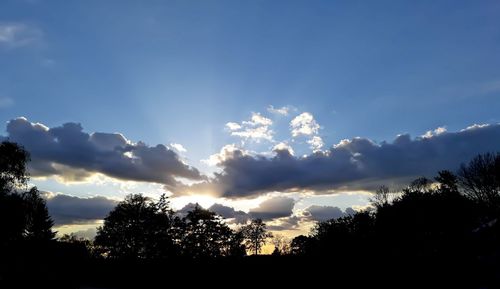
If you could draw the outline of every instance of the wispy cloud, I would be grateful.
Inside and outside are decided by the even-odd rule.
[[[183,152],[187,152],[187,149],[181,144],[176,143],[172,143],[169,145],[177,151],[183,153]]]
[[[240,137],[246,140],[252,140],[256,142],[260,142],[262,140],[273,141],[273,136],[274,132],[269,128],[273,123],[271,119],[263,116],[259,113],[253,112],[251,118],[247,121],[242,121],[241,123],[231,122],[226,123],[226,127],[231,133],[231,135]]]
[[[273,114],[285,116],[289,114],[292,111],[296,111],[296,107],[295,109],[294,107],[289,105],[275,108],[273,105],[269,105],[267,109],[268,112]]]
[[[23,23],[0,23],[0,46],[4,46],[10,48],[21,47],[37,43],[41,41],[43,37],[43,32],[39,28],[32,25],[27,24]]]

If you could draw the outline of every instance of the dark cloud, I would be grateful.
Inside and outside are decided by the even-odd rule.
[[[306,218],[299,216],[288,216],[290,217],[285,217],[274,220],[272,225],[268,225],[267,228],[268,229],[272,231],[294,230],[296,230],[300,228],[300,222],[305,220],[304,219]]]
[[[246,212],[238,210],[235,210],[234,208],[220,204],[216,203],[209,208],[209,210],[214,212],[226,219],[232,219],[232,222],[238,224],[245,224],[250,218],[250,217]]]
[[[189,203],[184,206],[184,207],[179,210],[178,209],[175,213],[181,217],[186,217],[189,212],[193,211],[196,206],[200,204],[193,203]]]
[[[500,150],[500,124],[492,125],[476,125],[457,132],[444,132],[440,129],[423,137],[412,138],[407,134],[398,136],[392,143],[384,142],[378,144],[366,138],[356,138],[343,141],[326,151],[314,153],[304,157],[295,157],[285,150],[279,152],[273,157],[253,156],[237,149],[227,156],[218,164],[222,170],[210,181],[181,188],[174,193],[181,194],[207,191],[217,191],[222,196],[230,198],[250,197],[270,191],[312,190],[324,193],[341,189],[357,189],[372,190],[382,184],[403,184],[418,176],[434,176],[437,171],[444,169],[456,170],[460,164],[469,160],[478,153]]]
[[[247,213],[243,211],[237,210],[231,207],[216,203],[209,207],[208,210],[215,212],[230,223],[239,224],[244,224],[249,221],[247,220],[259,218],[267,221],[281,218],[290,217],[293,213],[293,208],[295,203],[294,199],[286,197],[275,197],[264,201],[257,207],[252,209]],[[175,213],[183,217],[195,208],[196,204],[194,203],[189,203]]]
[[[277,218],[286,217],[292,215],[295,202],[294,198],[282,197],[275,197],[264,201],[256,208],[250,210],[249,215],[253,218],[259,218],[265,220],[269,220]]]
[[[82,198],[61,194],[51,196],[48,193],[47,202],[47,206],[50,214],[55,222],[56,225],[60,225],[93,222],[105,218],[110,211],[117,205],[117,201],[100,196],[88,198]]]
[[[304,214],[314,221],[324,221],[332,219],[335,219],[349,215],[355,214],[355,211],[350,207],[343,211],[338,207],[332,206],[324,206],[312,205],[304,210]]]
[[[18,118],[8,122],[7,129],[9,140],[22,144],[31,154],[30,170],[32,175],[39,176],[57,175],[69,180],[83,179],[96,172],[120,179],[160,183],[165,185],[168,190],[180,184],[175,178],[180,177],[193,180],[202,180],[202,176],[198,170],[182,162],[177,153],[164,145],[149,146],[142,142],[132,143],[119,133],[86,133],[80,124],[74,123],[67,123],[58,127],[49,128],[41,124],[29,122],[26,118]]]

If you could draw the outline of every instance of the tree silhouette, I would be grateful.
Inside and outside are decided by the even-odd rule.
[[[293,239],[290,245],[290,253],[293,255],[302,256],[310,254],[312,251],[313,244],[315,240],[311,237],[302,235],[299,235]]]
[[[26,164],[29,160],[29,154],[23,147],[11,142],[5,141],[0,144],[0,194],[12,192],[14,188],[27,184],[28,176],[26,168]]]
[[[374,205],[374,206],[379,207],[385,206],[385,205],[389,204],[390,198],[390,191],[388,187],[383,185],[376,190],[374,195],[371,200]]]
[[[25,216],[26,208],[24,201],[21,195],[9,193],[10,194],[0,194],[0,245],[5,246],[21,240],[22,240],[25,232],[26,224],[26,220]]]
[[[459,180],[460,184],[463,188],[465,193],[472,198],[491,207],[498,207],[500,200],[500,153],[492,154],[494,153],[486,153],[486,154],[475,156],[467,165],[462,164],[458,172]]]
[[[447,170],[443,170],[438,172],[438,176],[434,178],[439,184],[439,190],[443,193],[458,193],[458,179],[456,175],[451,172]]]
[[[21,240],[44,241],[52,240],[56,234],[52,230],[53,222],[49,215],[45,201],[35,186],[24,193],[20,191],[27,185],[28,176],[26,163],[29,159],[29,154],[20,146],[15,143],[9,142],[2,142],[0,145],[0,226],[2,229],[0,232],[0,244],[4,245]]]
[[[26,239],[30,240],[41,241],[46,241],[53,240],[55,236],[55,232],[52,231],[52,227],[54,223],[49,215],[45,200],[41,197],[39,192],[37,188],[33,187],[22,195],[26,207],[25,212],[26,221],[25,230],[24,234]]]
[[[242,232],[245,237],[245,241],[246,247],[252,251],[254,255],[258,255],[261,250],[267,239],[272,237],[271,233],[267,232],[265,223],[263,223],[262,219],[255,219],[250,222],[252,223],[242,227]]]
[[[193,210],[189,212],[184,219],[184,223],[182,245],[184,254],[193,258],[213,258],[232,255],[233,254],[241,254],[241,249],[238,253],[238,248],[241,247],[241,237],[233,232],[224,222],[222,218],[215,213],[202,208],[197,203]]]
[[[138,194],[133,194],[128,196],[114,208],[104,220],[104,225],[98,228],[97,234],[95,240],[95,245],[99,246],[103,251],[104,255],[111,258],[148,259],[162,258],[175,255],[179,252],[177,231],[175,225],[178,220],[174,215],[165,196],[162,196],[157,203],[148,198]]]

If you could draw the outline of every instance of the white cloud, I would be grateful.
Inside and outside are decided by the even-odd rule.
[[[303,135],[308,136],[317,134],[320,127],[318,123],[315,120],[312,114],[308,112],[305,112],[295,117],[290,123],[291,132],[293,137],[297,137],[301,135]]]
[[[171,143],[170,146],[179,152],[187,152],[187,151],[183,145],[181,144],[175,143]]]
[[[209,158],[204,160],[201,160],[201,162],[206,164],[210,166],[216,166],[220,164],[220,163],[224,163],[226,160],[231,159],[235,157],[235,154],[242,155],[247,155],[248,153],[244,150],[238,147],[234,144],[228,144],[230,145],[225,145],[220,151],[220,152],[209,156]]]
[[[276,108],[272,105],[269,105],[267,109],[267,111],[273,114],[281,115],[286,116],[291,111],[289,110],[293,110],[294,109],[290,106],[284,106],[280,108]]]
[[[310,147],[313,151],[314,152],[321,151],[321,149],[324,145],[324,143],[321,137],[317,136],[314,136],[309,140],[307,142],[310,146]]]
[[[226,127],[231,131],[233,131],[241,129],[241,125],[237,123],[233,122],[228,122],[227,124],[226,122]]]
[[[252,139],[258,142],[261,140],[265,140],[272,141],[273,139],[273,131],[271,130],[266,126],[258,126],[260,127],[252,128],[248,128],[244,130],[240,131],[233,132],[231,133],[233,136],[237,136],[248,139]]]
[[[280,142],[273,147],[272,151],[276,152],[283,151],[287,151],[291,154],[289,155],[294,155],[294,151],[292,147],[286,143],[284,142]]]
[[[226,123],[226,127],[231,131],[231,135],[240,137],[246,139],[255,140],[253,141],[259,142],[262,140],[273,141],[273,136],[274,132],[269,128],[273,124],[272,120],[263,116],[259,113],[253,113],[249,121],[244,121],[240,123],[232,122]]]
[[[464,132],[466,131],[478,129],[484,128],[490,126],[490,124],[474,124],[470,126],[469,126],[464,129],[460,130],[460,132]]]
[[[251,120],[249,121],[244,121],[243,124],[254,126],[268,126],[272,125],[272,120],[263,116],[259,113],[252,113]]]
[[[42,37],[42,33],[41,30],[33,26],[21,23],[4,23],[0,25],[0,46],[3,45],[9,47],[19,47],[28,45],[40,41]]]
[[[423,135],[420,137],[427,138],[431,138],[431,137],[439,135],[445,133],[447,131],[445,127],[439,127],[433,130],[434,131],[430,130],[428,131]]]

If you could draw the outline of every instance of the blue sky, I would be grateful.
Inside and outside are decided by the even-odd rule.
[[[415,137],[441,126],[453,133],[474,124],[497,124],[500,120],[500,3],[496,1],[50,1],[39,0],[12,1],[0,2],[0,121],[4,123],[21,116],[33,123],[39,122],[51,128],[70,122],[81,123],[85,132],[121,133],[134,142],[141,140],[149,145],[179,143],[188,150],[180,154],[184,160],[205,174],[214,170],[202,162],[229,144],[242,144],[242,138],[232,135],[226,124],[248,122],[255,112],[272,121],[273,141],[245,139],[244,148],[260,153],[270,152],[280,140],[292,145],[297,155],[312,154],[307,141],[311,135],[295,138],[291,137],[290,121],[301,113],[308,112],[320,127],[315,134],[323,140],[325,148],[357,136],[376,141],[393,141],[398,134],[408,133]],[[289,107],[288,115],[273,114],[268,109],[271,104],[274,108]],[[47,190],[65,186],[65,192],[79,191],[78,186],[48,185]]]

